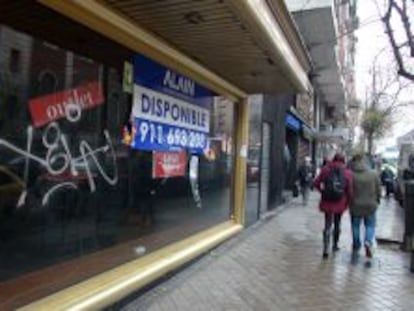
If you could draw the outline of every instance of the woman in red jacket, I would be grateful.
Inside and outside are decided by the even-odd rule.
[[[323,167],[320,173],[315,180],[314,185],[317,190],[321,193],[320,209],[325,215],[325,224],[323,232],[323,258],[328,258],[331,235],[332,224],[334,224],[333,235],[333,244],[332,249],[334,252],[339,250],[338,244],[340,233],[340,225],[342,213],[348,208],[352,195],[352,174],[350,170],[345,167],[345,156],[339,153],[334,156],[333,161]]]

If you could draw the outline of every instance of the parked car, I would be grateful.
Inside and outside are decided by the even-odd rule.
[[[394,181],[394,199],[398,202],[401,207],[403,207],[403,195],[400,186],[399,178],[397,176]]]
[[[414,154],[414,142],[410,143],[402,144],[399,149],[398,167],[397,171],[397,175],[395,183],[395,187],[394,196],[401,206],[402,208],[404,204],[404,198],[405,192],[403,175],[405,170],[408,168],[408,162],[410,154]]]

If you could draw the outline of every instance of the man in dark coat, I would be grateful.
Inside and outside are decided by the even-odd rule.
[[[394,177],[395,177],[393,172],[392,171],[389,166],[385,166],[381,173],[381,181],[385,188],[386,194],[387,199],[393,191]]]
[[[369,168],[364,161],[363,156],[358,154],[354,156],[354,160],[351,168],[353,173],[353,195],[351,200],[350,209],[353,240],[353,260],[357,260],[359,249],[361,248],[360,233],[360,226],[362,221],[363,221],[365,228],[364,246],[366,251],[367,263],[370,263],[373,254],[372,247],[375,234],[376,218],[376,212],[381,196],[381,191],[380,180],[376,171]]]

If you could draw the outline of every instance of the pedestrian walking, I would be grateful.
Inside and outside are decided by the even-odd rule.
[[[317,190],[321,192],[321,198],[319,208],[324,213],[325,221],[323,232],[323,258],[328,259],[331,239],[332,226],[333,224],[333,238],[332,251],[335,252],[339,250],[340,226],[342,215],[349,205],[350,200],[352,196],[352,174],[350,170],[345,167],[345,156],[337,152],[332,161],[322,168],[320,174],[316,177],[314,185]]]
[[[362,154],[355,154],[352,162],[353,190],[353,195],[351,200],[350,209],[353,241],[352,252],[352,260],[354,261],[358,259],[361,246],[360,231],[361,221],[363,221],[365,229],[364,245],[366,256],[368,260],[367,263],[369,263],[373,255],[373,250],[372,250],[375,233],[376,219],[376,212],[381,196],[381,183],[376,171],[367,166],[366,161]]]
[[[325,166],[329,164],[330,162],[329,158],[325,156],[324,158],[323,156],[322,166],[321,164],[321,169]]]
[[[389,166],[387,165],[385,165],[383,170],[382,171],[380,176],[382,185],[384,186],[386,195],[386,198],[389,198],[390,194],[393,193],[394,184],[394,180],[395,176],[393,172]]]
[[[310,157],[305,157],[304,163],[300,166],[298,172],[297,176],[297,180],[299,184],[302,197],[303,201],[303,205],[307,205],[309,197],[309,193],[313,184],[314,172],[313,166],[312,166]]]

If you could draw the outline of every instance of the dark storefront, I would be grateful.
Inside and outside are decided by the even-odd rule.
[[[286,39],[297,30],[285,5],[234,1],[133,1],[125,0],[85,1],[0,1],[0,90],[0,310],[13,310],[23,306],[25,310],[104,309],[200,256],[241,231],[244,225],[253,223],[263,211],[282,200],[285,132],[284,121],[288,97],[264,96],[257,114],[253,117],[255,141],[248,141],[249,110],[248,94],[292,94],[309,91],[311,86],[306,74],[310,65],[305,48],[296,36]],[[246,198],[247,187],[253,192],[252,210],[245,210]]]
[[[232,202],[234,123],[234,103],[226,99],[223,113],[223,99],[211,94],[211,104],[192,110],[208,115],[207,119],[192,119],[192,126],[198,122],[208,129],[202,134],[194,132],[194,144],[182,140],[193,138],[174,132],[171,139],[190,147],[168,152],[151,147],[133,148],[133,135],[148,135],[154,141],[161,135],[159,125],[149,122],[144,126],[142,122],[138,126],[133,118],[135,97],[128,89],[125,62],[133,63],[137,55],[133,52],[33,2],[23,11],[16,8],[1,16],[0,25],[0,256],[0,310],[14,308],[73,284],[229,219]],[[188,79],[186,85],[174,79],[177,94],[183,90],[180,86],[194,87],[194,82]],[[141,68],[135,64],[134,70],[140,72]],[[181,94],[170,95],[174,99]]]
[[[264,147],[262,149],[262,171],[264,175],[261,180],[261,185],[262,191],[260,192],[262,205],[260,206],[262,212],[273,208],[283,203],[284,201],[283,193],[285,181],[287,177],[287,172],[286,168],[290,159],[286,157],[286,149],[285,138],[286,134],[285,121],[285,117],[286,111],[291,104],[294,96],[275,96],[265,95],[263,98],[263,122],[262,143]]]
[[[286,133],[285,141],[286,145],[285,149],[286,159],[288,160],[288,164],[286,170],[286,174],[285,189],[290,190],[295,182],[297,169],[300,159],[298,155],[300,154],[299,142],[300,138],[301,122],[298,118],[287,111],[285,119]]]
[[[298,166],[305,156],[312,156],[312,143],[313,131],[294,113],[289,110],[296,96],[279,96],[257,95],[250,98],[250,114],[249,153],[248,160],[246,221],[248,225],[254,222],[261,214],[285,202],[291,195],[292,187],[296,180]],[[259,165],[259,169],[255,168]]]
[[[272,96],[266,95],[264,99],[265,106],[263,114],[265,122],[269,122],[272,126],[271,131],[271,145],[270,170],[269,193],[268,195],[269,199],[269,208],[271,209],[279,205],[284,202],[283,193],[283,186],[285,178],[286,178],[284,168],[284,141],[285,133],[284,120],[285,112],[290,103],[292,96]]]
[[[247,225],[254,223],[261,214],[282,204],[285,200],[284,194],[285,184],[289,182],[291,170],[294,170],[298,142],[297,138],[300,127],[300,121],[295,118],[292,126],[287,123],[286,115],[286,111],[294,100],[294,96],[283,96],[255,95],[250,98],[249,151],[247,166],[247,189],[246,222]]]
[[[286,123],[286,143],[285,154],[287,165],[287,177],[285,186],[287,190],[291,190],[294,183],[295,183],[297,176],[297,169],[304,161],[305,157],[313,158],[313,142],[314,132],[311,127],[305,124],[303,120],[293,113],[289,111],[286,114],[285,125]]]

